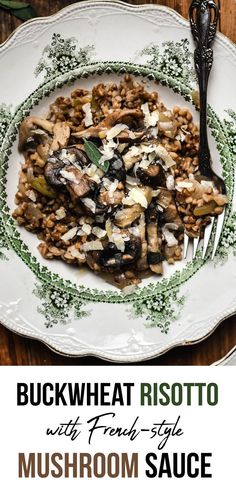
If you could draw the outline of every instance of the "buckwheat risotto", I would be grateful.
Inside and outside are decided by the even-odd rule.
[[[120,288],[139,283],[141,278],[154,272],[160,276],[163,272],[163,261],[173,264],[182,258],[183,230],[193,237],[199,235],[212,216],[220,214],[228,199],[217,191],[213,183],[198,174],[198,150],[199,134],[189,109],[176,107],[168,110],[159,99],[157,92],[148,92],[145,87],[127,74],[119,84],[99,84],[90,91],[79,88],[68,97],[60,97],[50,106],[47,119],[30,116],[22,122],[19,134],[19,148],[24,154],[25,160],[21,169],[16,197],[17,207],[12,215],[20,225],[38,235],[40,242],[38,248],[42,256],[47,259],[59,258],[67,263],[79,266],[87,264],[92,271],[111,273],[110,277]]]

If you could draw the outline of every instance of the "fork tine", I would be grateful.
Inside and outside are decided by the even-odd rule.
[[[218,217],[217,222],[217,226],[216,231],[215,238],[212,255],[212,259],[213,261],[216,251],[220,238],[223,227],[225,215],[225,207],[223,211]]]
[[[208,246],[214,223],[214,217],[212,217],[210,223],[205,227],[204,232],[204,239],[203,248],[202,259],[206,258],[205,257]]]
[[[199,243],[200,237],[197,237],[193,239],[193,259],[195,259],[197,252],[198,245]]]
[[[187,256],[187,254],[189,242],[189,237],[185,232],[184,235],[184,245],[183,254],[184,260]]]

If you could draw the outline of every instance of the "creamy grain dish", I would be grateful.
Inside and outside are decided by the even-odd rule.
[[[70,97],[59,97],[50,106],[47,118],[30,116],[21,123],[19,134],[19,149],[24,155],[24,162],[21,167],[18,189],[15,199],[17,206],[13,214],[19,225],[36,234],[39,240],[38,250],[45,259],[60,259],[69,264],[80,266],[87,265],[93,272],[110,274],[109,279],[121,288],[139,283],[141,278],[152,274],[163,275],[163,261],[173,264],[182,259],[182,246],[184,229],[191,237],[198,236],[212,215],[220,214],[228,199],[215,188],[213,183],[201,177],[198,171],[198,154],[199,132],[188,109],[177,107],[167,109],[156,92],[148,92],[143,85],[127,74],[119,84],[98,84],[91,91],[79,88],[72,92]]]

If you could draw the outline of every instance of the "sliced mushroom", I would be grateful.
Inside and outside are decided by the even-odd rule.
[[[53,186],[66,186],[73,199],[81,198],[85,196],[93,189],[94,185],[93,183],[87,175],[83,173],[82,169],[88,164],[87,156],[79,149],[73,147],[69,148],[65,148],[54,152],[49,158],[44,171],[46,180]]]
[[[164,259],[160,249],[161,241],[158,236],[158,226],[156,222],[149,222],[147,225],[148,250],[147,258],[151,271],[159,275],[163,274],[163,269],[162,262]]]
[[[74,137],[81,138],[85,137],[87,138],[91,137],[95,138],[100,137],[100,133],[104,133],[104,138],[106,135],[106,131],[110,129],[115,125],[119,123],[124,123],[127,118],[138,119],[142,119],[143,117],[142,111],[138,109],[120,109],[111,113],[96,126],[89,127],[88,129],[76,132],[72,134]]]
[[[36,149],[38,154],[39,154],[40,158],[45,162],[47,161],[49,154],[50,150],[50,146],[49,142],[45,142],[38,145]]]
[[[111,181],[116,179],[120,182],[125,183],[126,177],[126,171],[124,163],[122,157],[119,152],[116,151],[113,157],[110,161],[110,164],[108,172],[106,173],[106,177]]]
[[[134,206],[124,208],[118,211],[115,215],[114,220],[114,224],[121,228],[123,228],[127,227],[133,223],[134,221],[138,219],[143,211],[144,210],[142,206],[138,204],[132,205]]]
[[[130,240],[125,242],[125,250],[122,254],[121,250],[120,252],[114,243],[108,243],[104,250],[100,252],[100,257],[99,261],[102,267],[110,271],[116,271],[133,264],[136,262],[140,255],[141,247],[141,243],[140,238],[131,236]]]
[[[147,269],[148,267],[147,254],[147,248],[146,231],[146,227],[145,216],[142,212],[140,219],[139,227],[141,243],[141,250],[140,257],[137,263],[137,266],[138,270],[142,271]]]
[[[110,196],[109,191],[105,190],[102,191],[101,190],[97,198],[98,205],[99,204],[101,204],[105,206],[109,206],[118,205],[122,204],[122,201],[124,197],[124,191],[122,190],[117,190],[111,195]]]
[[[177,209],[174,197],[173,196],[172,192],[165,188],[158,188],[159,193],[156,199],[156,200],[158,204],[163,210],[163,212],[162,217],[164,222],[173,223],[177,224],[178,225],[180,229],[183,225],[183,224]]]
[[[129,130],[124,130],[118,135],[119,139],[119,142],[126,143],[131,141],[135,142],[138,141],[143,138],[146,134],[146,130],[140,130],[132,131],[132,135]]]
[[[46,133],[53,134],[53,130],[54,124],[48,120],[37,117],[28,117],[23,120],[20,126],[19,133],[19,151],[23,151],[28,148],[34,146],[33,149],[41,142],[44,142],[47,135]],[[41,129],[37,129],[38,126]],[[42,131],[47,131],[45,132]]]
[[[65,180],[70,182],[67,182],[66,186],[71,195],[73,199],[82,198],[88,195],[91,190],[91,186],[92,186],[91,182],[85,177],[81,171],[74,166],[66,166],[63,172],[68,174]]]
[[[56,151],[67,146],[69,141],[70,135],[70,129],[69,125],[65,122],[59,122],[54,125],[53,130],[53,140],[51,145],[51,149],[52,151]]]
[[[156,162],[149,165],[148,168],[143,169],[145,168],[138,167],[137,170],[136,175],[144,185],[150,186],[154,188],[158,186],[164,185],[165,177],[164,171],[162,167],[163,162],[160,158]]]

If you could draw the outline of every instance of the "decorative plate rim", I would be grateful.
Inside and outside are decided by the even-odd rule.
[[[80,7],[87,6],[90,4],[108,4],[121,5],[128,10],[132,11],[139,10],[152,10],[156,9],[164,11],[171,11],[173,15],[177,18],[181,19],[184,24],[188,26],[188,20],[174,9],[170,7],[162,5],[154,4],[142,4],[136,5],[128,4],[120,0],[83,0],[64,7],[57,12],[53,14],[46,16],[42,16],[27,20],[13,30],[11,34],[7,38],[7,39],[0,44],[0,50],[6,46],[11,40],[15,35],[17,36],[19,32],[24,31],[29,25],[34,24],[41,24],[43,20],[43,22],[50,24],[54,20],[58,18],[59,19],[64,12],[68,11],[73,10],[79,5]],[[230,47],[236,52],[236,44],[232,40],[222,33],[218,31],[216,35],[217,38],[222,40],[224,43]]]
[[[231,315],[236,314],[236,307],[231,307],[217,318],[214,321],[215,325],[212,329],[212,322],[208,331],[203,337],[193,340],[180,341],[171,345],[167,344],[162,346],[162,350],[147,352],[145,356],[141,356],[126,355],[122,357],[114,354],[109,358],[106,351],[98,350],[82,350],[75,354],[67,354],[57,345],[54,346],[49,344],[46,339],[39,336],[35,337],[25,330],[19,331],[14,323],[9,324],[7,319],[1,316],[1,322],[10,330],[19,335],[37,340],[45,344],[48,348],[61,355],[74,358],[84,356],[92,356],[112,362],[134,363],[140,361],[145,361],[164,354],[173,348],[184,345],[191,345],[196,344],[204,340],[215,331],[219,324]],[[58,12],[49,16],[33,19],[26,22],[14,30],[11,34],[0,46],[0,51],[6,48],[10,45],[12,38],[17,39],[18,34],[28,29],[29,25],[37,23],[39,25],[45,23],[50,25],[55,19],[60,19],[65,11],[69,12],[80,8],[102,4],[116,5],[120,5],[125,9],[131,12],[140,11],[152,11],[155,9],[165,12],[171,12],[172,16],[179,20],[183,25],[188,26],[188,21],[173,9],[165,6],[145,4],[139,5],[129,5],[119,0],[90,0],[76,3],[65,7]],[[236,53],[236,45],[224,35],[221,33],[217,33],[217,38],[221,40],[224,45],[231,49]]]
[[[14,334],[43,344],[53,352],[61,356],[75,359],[81,357],[91,357],[100,359],[115,364],[134,364],[148,361],[155,358],[158,358],[166,354],[171,350],[179,347],[196,345],[204,341],[215,332],[219,325],[224,321],[228,319],[228,317],[236,315],[236,305],[235,309],[228,314],[226,313],[220,318],[216,322],[213,328],[210,328],[207,334],[195,340],[187,340],[184,342],[178,342],[168,347],[164,348],[156,354],[156,351],[151,352],[144,357],[140,358],[137,356],[128,355],[122,358],[118,355],[112,355],[112,358],[109,358],[106,352],[93,350],[94,351],[88,351],[82,350],[76,354],[69,354],[65,352],[57,346],[54,346],[42,338],[33,336],[28,332],[24,330],[19,331],[16,326],[9,326],[8,320],[4,318],[0,320],[0,323],[4,325],[8,330],[13,332]],[[235,352],[236,346],[234,346],[224,357],[217,361],[209,365],[214,366],[220,365]]]

